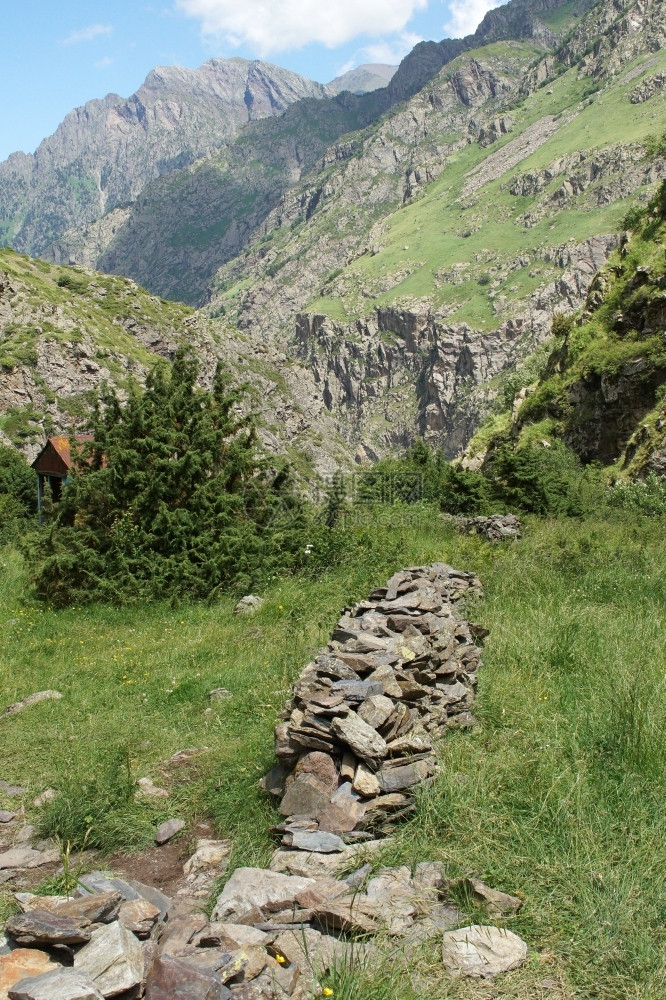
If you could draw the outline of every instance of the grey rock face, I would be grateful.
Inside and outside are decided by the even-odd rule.
[[[71,227],[92,222],[112,209],[133,202],[149,182],[189,163],[235,137],[243,123],[283,113],[290,104],[306,97],[325,97],[323,86],[275,66],[256,61],[211,59],[196,70],[177,67],[158,67],[151,71],[137,93],[125,100],[113,94],[71,111],[52,136],[44,140],[34,155],[16,154],[0,165],[0,215],[17,219],[12,237],[16,249],[38,254]],[[81,185],[79,198],[72,199],[66,180],[73,173],[90,183]]]

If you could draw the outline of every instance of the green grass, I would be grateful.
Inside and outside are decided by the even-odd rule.
[[[293,678],[328,634],[342,606],[401,565],[439,558],[482,575],[486,599],[469,613],[489,629],[477,709],[481,724],[476,734],[450,736],[442,746],[442,769],[435,786],[422,795],[415,820],[402,829],[380,860],[389,863],[442,859],[451,878],[474,871],[495,887],[524,894],[525,906],[510,926],[530,943],[529,963],[496,983],[503,1000],[524,1000],[542,995],[539,982],[555,980],[564,998],[659,1000],[665,995],[666,836],[665,653],[666,566],[662,523],[638,518],[608,522],[540,522],[529,518],[523,542],[498,547],[455,534],[427,511],[405,526],[403,510],[376,531],[344,566],[315,576],[277,581],[266,593],[267,605],[253,618],[234,618],[232,597],[214,605],[52,611],[30,603],[21,558],[9,547],[0,554],[1,704],[51,686],[63,692],[63,701],[43,703],[4,721],[0,729],[3,778],[27,785],[28,819],[33,795],[50,785],[86,799],[94,813],[94,787],[116,790],[111,819],[103,828],[108,848],[146,843],[155,824],[170,815],[213,818],[218,833],[235,839],[234,864],[266,862],[271,846],[266,832],[272,813],[255,784],[272,760],[272,727]],[[337,997],[380,1000],[385,997],[489,999],[486,985],[450,982],[441,974],[436,943],[411,962],[376,963],[367,978],[332,977]],[[190,785],[162,777],[158,763],[185,746],[209,746]],[[138,805],[128,794],[127,764],[131,781],[146,774],[173,788],[168,804]],[[208,709],[207,691],[225,685],[234,697]],[[467,904],[469,921],[486,919]],[[421,985],[409,985],[416,970]]]
[[[455,322],[464,322],[481,331],[494,329],[505,315],[492,311],[487,291],[476,282],[491,261],[498,268],[507,267],[521,254],[534,255],[545,247],[555,247],[569,241],[581,242],[597,234],[617,231],[630,204],[625,198],[599,208],[593,200],[594,185],[560,211],[553,209],[533,228],[525,228],[521,219],[544,195],[517,198],[509,193],[509,181],[519,173],[543,170],[559,158],[585,149],[591,156],[613,143],[644,143],[650,134],[661,134],[666,124],[666,95],[660,94],[642,106],[630,106],[629,97],[641,77],[626,82],[625,73],[590,98],[585,97],[589,79],[578,79],[575,67],[532,94],[511,112],[515,119],[514,131],[487,150],[473,144],[449,156],[439,177],[426,187],[421,198],[397,208],[387,216],[379,254],[361,256],[342,271],[343,293],[335,297],[324,288],[307,305],[308,311],[330,315],[339,322],[366,315],[374,305],[408,305],[415,299],[429,298],[435,308],[454,307],[446,316]],[[525,129],[546,115],[561,116],[561,127],[549,140],[521,163],[462,202],[459,197],[467,174],[497,149],[519,136]],[[516,303],[525,300],[535,289],[553,279],[553,272],[532,278],[526,273],[512,273],[499,292],[507,296],[507,315],[515,313]],[[460,286],[437,282],[437,272],[463,262],[470,262],[469,280]],[[412,272],[400,283],[381,295],[372,291],[387,276],[404,269]],[[557,29],[573,14],[573,4],[557,10]],[[653,73],[666,68],[666,54],[660,53],[649,71]],[[563,174],[551,182],[553,191],[563,183]],[[314,227],[331,225],[327,220],[314,218]],[[477,53],[481,59],[488,56],[488,46]],[[639,59],[625,67],[627,72],[640,63]],[[614,121],[612,133],[608,129],[608,121]],[[633,196],[647,196],[642,189]]]

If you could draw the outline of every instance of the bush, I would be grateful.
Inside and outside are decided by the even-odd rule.
[[[549,448],[531,445],[516,449],[506,442],[488,460],[488,474],[494,499],[510,510],[522,511],[543,516],[586,516],[604,507],[606,491],[600,470],[593,466],[584,468],[575,454],[561,442],[556,442]]]
[[[0,496],[6,495],[12,498],[20,505],[24,512],[23,516],[36,512],[37,506],[37,486],[35,473],[28,465],[23,455],[12,448],[0,445]]]
[[[0,494],[0,546],[8,543],[18,541],[25,527],[26,521],[26,511],[22,504],[9,494]]]
[[[611,506],[645,515],[652,516],[666,515],[666,480],[657,476],[652,470],[644,482],[635,482],[621,481],[614,484],[608,491],[608,498]]]
[[[635,205],[628,210],[623,219],[621,225],[624,230],[634,231],[640,228],[646,217],[647,212],[645,206]]]
[[[65,272],[58,278],[57,283],[58,286],[74,292],[78,294],[81,294],[85,292],[88,286],[88,282],[83,278],[79,277],[72,273]]]
[[[38,594],[55,605],[99,599],[123,602],[132,599],[210,597],[223,588],[248,588],[296,564],[304,550],[305,509],[291,486],[289,468],[270,469],[258,451],[252,419],[233,416],[241,400],[240,391],[230,391],[225,373],[218,367],[212,393],[196,388],[198,365],[186,351],[180,350],[171,368],[161,363],[148,378],[146,389],[132,388],[125,405],[111,392],[93,418],[94,442],[87,445],[76,460],[71,483],[65,487],[50,528],[29,546]]]

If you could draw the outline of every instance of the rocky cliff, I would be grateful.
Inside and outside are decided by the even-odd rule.
[[[278,67],[257,61],[212,59],[196,70],[172,66],[153,69],[139,90],[126,101],[114,94],[71,111],[53,135],[42,142],[34,155],[16,153],[0,165],[0,237],[18,250],[38,254],[70,227],[88,224],[120,206],[133,202],[147,183],[193,161],[233,138],[244,123],[283,113],[294,102],[307,97],[324,98],[325,87]]]

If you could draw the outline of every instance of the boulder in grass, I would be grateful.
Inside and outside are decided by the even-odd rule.
[[[265,603],[265,599],[259,597],[255,595],[246,595],[238,602],[234,609],[234,614],[253,614],[261,608]]]
[[[449,973],[455,977],[487,978],[516,969],[526,961],[528,951],[526,943],[519,937],[510,931],[492,926],[473,925],[443,934],[442,955],[443,964]]]

